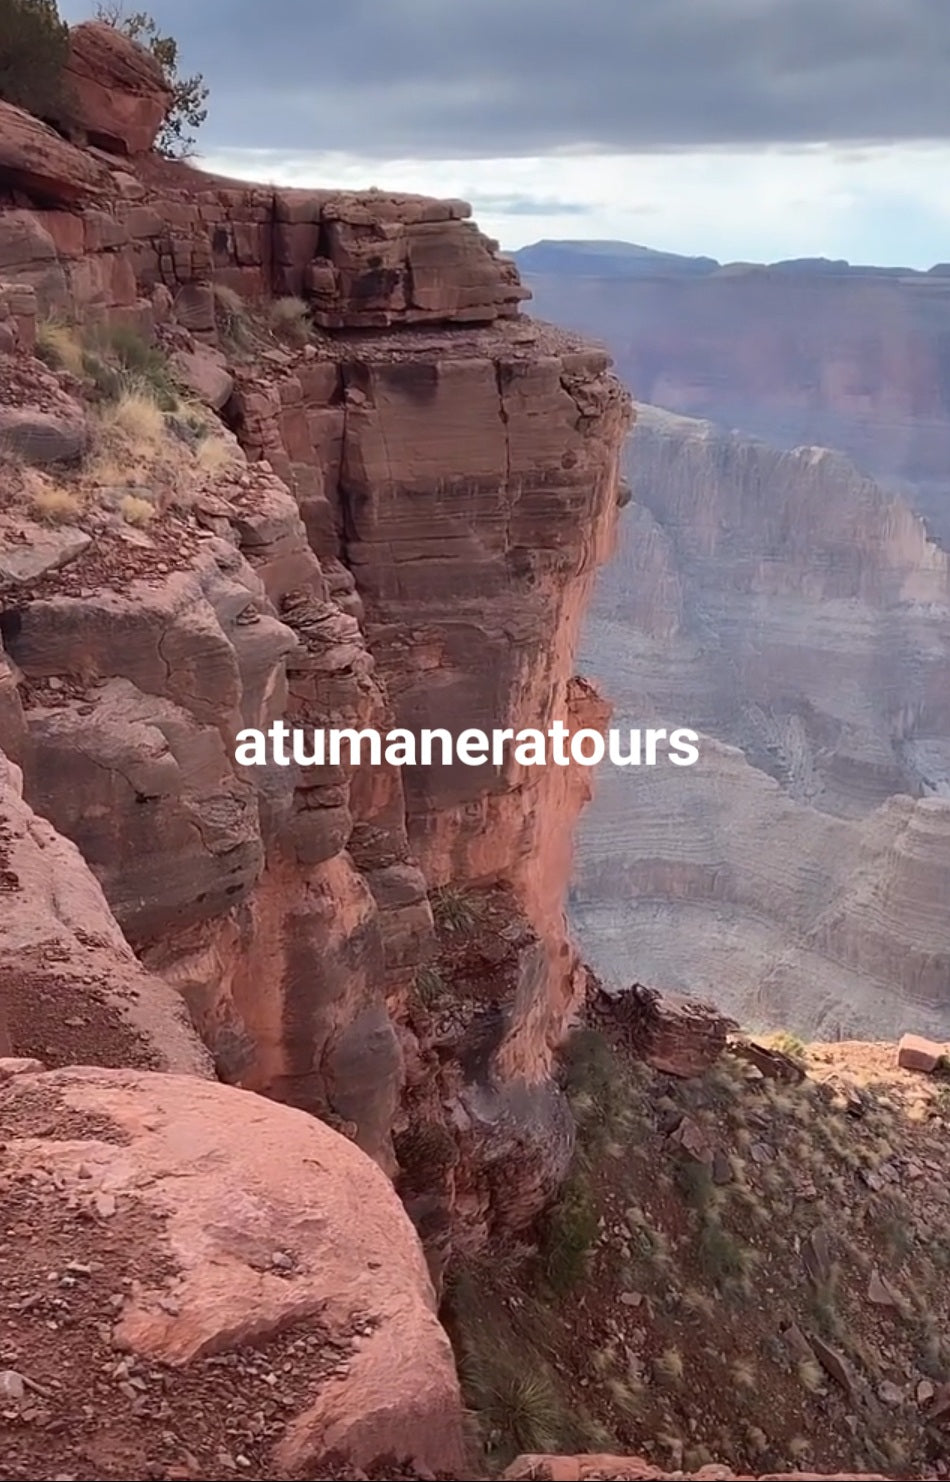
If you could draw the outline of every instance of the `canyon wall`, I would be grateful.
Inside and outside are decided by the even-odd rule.
[[[615,704],[614,724],[693,726],[703,734],[700,761],[691,768],[601,768],[595,800],[580,826],[573,910],[586,954],[607,976],[624,982],[632,960],[644,979],[711,998],[744,1022],[826,1037],[890,1037],[912,1022],[945,1038],[950,1028],[950,945],[945,908],[950,879],[950,564],[906,502],[861,473],[843,455],[814,447],[787,452],[657,409],[641,406],[628,457],[633,501],[623,513],[619,553],[600,579],[581,657]]]
[[[634,502],[624,513],[619,556],[601,579],[583,650],[585,665],[615,702],[617,717],[636,725],[693,725],[707,737],[698,766],[622,776],[603,768],[595,809],[582,824],[574,907],[585,951],[608,976],[624,978],[632,956],[645,977],[714,998],[750,1023],[789,1025],[806,1034],[897,1034],[908,1020],[946,1034],[950,977],[940,906],[946,870],[948,595],[945,550],[950,539],[949,278],[944,266],[924,274],[819,261],[727,265],[618,244],[551,243],[516,253],[540,311],[603,338],[645,410],[628,455]]]
[[[910,488],[916,506],[943,542],[950,542],[950,279],[946,264],[925,273],[804,261],[769,265],[733,264],[647,253],[616,257],[604,270],[604,252],[583,252],[584,244],[552,243],[516,254],[534,294],[538,313],[608,342],[624,380],[642,401],[759,436],[787,448],[809,444],[842,449],[868,473]]]
[[[83,369],[45,368],[32,356],[38,323],[74,321],[84,335],[131,326],[221,415],[226,456],[206,467],[180,428],[143,469],[88,463],[81,513],[54,528],[31,508],[14,461],[0,518],[3,640],[14,682],[11,725],[29,803],[82,852],[141,962],[182,995],[220,1078],[322,1116],[397,1176],[401,1149],[433,1137],[446,1145],[431,1187],[416,1188],[416,1211],[431,1229],[479,1242],[491,1229],[527,1223],[565,1171],[572,1130],[549,1072],[584,979],[562,915],[574,820],[590,789],[587,774],[558,769],[236,766],[235,733],[280,719],[306,726],[513,727],[605,719],[604,705],[574,674],[573,650],[596,567],[612,546],[618,501],[618,465],[631,408],[603,353],[522,317],[517,274],[456,201],[268,189],[218,180],[181,166],[72,146],[18,110],[0,105],[0,236],[8,445],[29,465],[55,467],[71,428],[73,462],[94,439]],[[438,951],[430,898],[439,888],[504,896],[504,988],[474,1009],[451,1053],[439,1050],[413,992],[418,971]],[[307,342],[289,346],[265,331],[269,303],[291,295],[306,303]],[[152,500],[154,517],[137,529],[115,515],[128,493]]]

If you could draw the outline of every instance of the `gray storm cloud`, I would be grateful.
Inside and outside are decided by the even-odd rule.
[[[204,148],[254,147],[372,154],[375,158],[513,156],[562,150],[643,151],[722,145],[946,139],[950,134],[950,0],[582,0],[299,0],[153,0],[149,8],[180,44],[183,69],[202,71],[212,89],[211,112],[202,139]],[[69,21],[89,16],[93,0],[61,0],[61,11]]]

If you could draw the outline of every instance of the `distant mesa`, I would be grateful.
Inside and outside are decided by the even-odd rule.
[[[770,263],[739,261],[723,263],[712,257],[677,254],[623,241],[545,239],[510,254],[524,275],[629,279],[648,278],[694,278],[764,273],[807,276],[840,277],[920,278],[950,276],[950,264],[937,264],[926,272],[902,266],[885,267],[851,263],[844,259],[813,257],[785,259]]]
[[[691,277],[708,275],[721,267],[717,260],[709,257],[693,257],[655,250],[641,245],[619,241],[543,240],[511,254],[521,273],[542,275],[552,273],[579,276],[630,278],[636,277],[673,276]]]

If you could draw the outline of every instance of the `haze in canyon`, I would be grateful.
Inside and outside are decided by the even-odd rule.
[[[818,260],[732,266],[617,243],[543,242],[516,255],[537,311],[606,340],[639,406],[626,458],[633,499],[622,515],[617,555],[599,578],[580,660],[615,705],[615,723],[693,725],[705,736],[699,766],[677,772],[600,769],[595,797],[579,827],[571,911],[584,951],[610,981],[624,982],[632,962],[644,979],[715,1000],[745,1023],[833,1039],[898,1035],[909,1024],[943,1038],[950,1030],[950,930],[946,910],[950,873],[950,269],[915,273]]]

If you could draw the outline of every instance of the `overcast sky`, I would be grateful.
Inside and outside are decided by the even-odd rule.
[[[156,20],[179,39],[183,71],[202,71],[211,89],[210,114],[199,141],[209,169],[287,183],[405,188],[470,198],[481,223],[509,249],[545,237],[629,239],[667,250],[708,254],[726,260],[821,255],[922,267],[950,258],[950,0],[348,0],[151,0]],[[59,0],[64,18],[88,17],[95,0]]]

